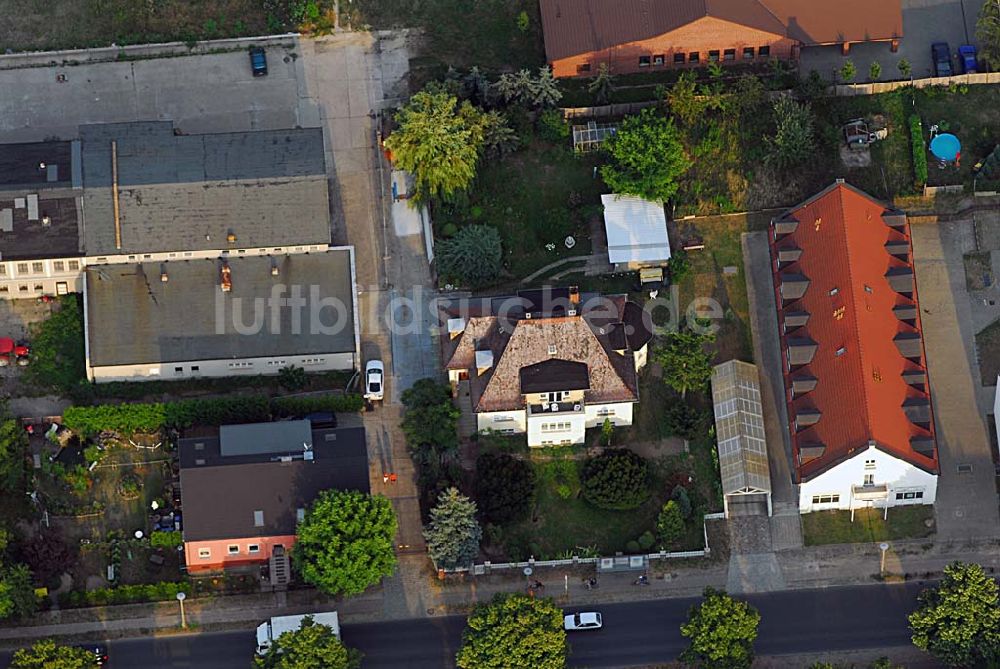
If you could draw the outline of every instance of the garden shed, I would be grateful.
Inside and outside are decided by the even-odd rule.
[[[622,271],[666,265],[671,255],[663,203],[649,201],[639,197],[615,194],[603,194],[602,199],[608,244],[609,261],[614,264],[617,271]]]

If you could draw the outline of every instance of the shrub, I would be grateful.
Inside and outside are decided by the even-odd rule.
[[[650,549],[654,546],[655,542],[655,538],[652,532],[646,530],[637,540],[638,545],[642,550],[646,551]]]
[[[301,367],[292,365],[281,368],[278,373],[279,385],[283,388],[290,391],[297,391],[302,389],[307,385],[308,381],[306,371]]]
[[[685,520],[690,517],[692,510],[692,504],[687,489],[681,485],[676,485],[671,494],[671,499],[677,503],[682,516]]]
[[[438,270],[442,277],[473,288],[477,288],[496,280],[502,267],[502,247],[500,235],[496,228],[488,225],[470,225],[460,229],[455,236],[438,242],[436,259]]]
[[[928,168],[925,144],[922,129],[922,124],[919,115],[915,114],[910,116],[909,121],[915,178],[918,186],[923,186],[926,182],[928,178]]]
[[[648,483],[648,464],[644,458],[626,449],[613,449],[606,451],[600,455],[587,461],[583,470],[583,496],[589,502],[601,508],[620,510],[632,509],[641,505],[649,496]]]
[[[539,116],[537,121],[538,129],[538,133],[541,138],[554,143],[563,143],[569,139],[571,133],[569,125],[564,118],[561,111],[554,109],[544,110]]]
[[[664,505],[659,515],[657,522],[657,534],[661,542],[664,546],[668,546],[674,543],[683,535],[684,529],[684,522],[679,505],[676,501],[671,500]]]
[[[150,536],[150,545],[155,548],[175,549],[183,544],[183,540],[182,533],[177,531],[153,531]]]
[[[637,541],[631,540],[626,543],[626,551],[630,553],[639,553],[641,549]]]
[[[474,487],[477,504],[485,520],[490,523],[503,524],[519,521],[527,517],[532,507],[534,501],[536,477],[534,470],[530,464],[522,460],[503,453],[484,453],[477,458]]]
[[[301,416],[317,412],[358,413],[364,406],[364,399],[358,394],[337,395],[329,394],[327,395],[300,397],[281,397],[272,399],[271,408],[275,417]]]

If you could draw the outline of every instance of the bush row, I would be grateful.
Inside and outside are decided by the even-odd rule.
[[[916,114],[909,116],[909,121],[915,178],[919,186],[923,186],[928,181],[928,168],[926,150],[922,129],[921,118]]]
[[[105,430],[129,433],[140,432],[154,432],[164,427],[181,429],[197,425],[217,425],[267,421],[273,416],[284,416],[317,411],[356,412],[363,407],[363,399],[357,395],[330,395],[302,398],[276,398],[270,401],[265,395],[253,395],[248,397],[191,399],[168,403],[130,403],[110,405],[68,407],[63,415],[63,422],[66,427],[84,435],[93,435]]]
[[[183,544],[182,532],[177,531],[153,531],[150,535],[150,545],[155,548],[166,548],[175,549]]]
[[[87,592],[73,591],[59,595],[60,606],[72,607],[113,605],[157,601],[165,601],[175,599],[178,592],[193,593],[193,588],[189,582],[162,582],[154,584],[136,585],[125,585],[109,588],[101,588]]]

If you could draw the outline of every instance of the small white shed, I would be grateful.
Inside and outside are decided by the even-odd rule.
[[[665,266],[671,255],[666,223],[665,211],[662,203],[653,202],[634,196],[611,194],[603,194],[602,199],[608,244],[609,260],[618,270],[635,269],[654,266]]]

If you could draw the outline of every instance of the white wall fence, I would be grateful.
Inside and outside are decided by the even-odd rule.
[[[1000,72],[984,72],[941,77],[932,77],[920,79],[836,85],[827,90],[831,93],[838,96],[870,95],[889,92],[911,85],[917,88],[936,86],[987,84],[995,84],[1000,83]]]

